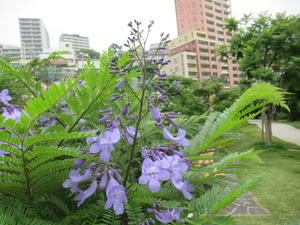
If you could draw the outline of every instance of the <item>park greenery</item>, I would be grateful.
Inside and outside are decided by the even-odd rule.
[[[238,62],[241,73],[241,77],[240,86],[247,88],[253,84],[259,82],[267,82],[281,88],[285,91],[291,93],[287,97],[287,105],[289,106],[290,112],[279,109],[281,113],[277,113],[279,119],[299,120],[300,116],[300,94],[299,83],[300,75],[299,71],[300,65],[300,15],[287,15],[284,13],[278,13],[274,16],[266,12],[261,12],[256,18],[252,14],[246,15],[238,21],[234,18],[227,20],[226,28],[234,33],[228,45],[221,45],[218,49],[219,55],[224,59],[233,58]],[[263,142],[270,145],[272,136],[271,122],[276,112],[276,107],[269,105],[267,110],[262,113],[262,121],[264,125],[262,131],[262,136],[266,129],[266,138],[263,138]]]
[[[222,86],[211,81],[204,82],[200,86],[192,80],[167,76],[158,72],[168,61],[156,61],[152,70],[145,48],[147,38],[153,25],[152,21],[143,33],[140,21],[129,22],[130,34],[125,44],[127,52],[115,62],[115,51],[111,48],[101,53],[99,70],[90,59],[85,66],[83,72],[75,79],[60,80],[46,85],[37,77],[36,73],[51,61],[60,58],[62,53],[53,53],[48,59],[19,67],[13,67],[5,60],[0,58],[1,87],[0,98],[1,109],[0,122],[0,152],[1,156],[0,171],[0,216],[2,224],[39,224],[59,225],[67,224],[234,224],[234,219],[230,216],[223,216],[216,214],[241,195],[255,186],[269,174],[260,174],[243,181],[231,180],[239,184],[227,191],[226,181],[231,179],[225,175],[231,173],[239,173],[241,169],[254,168],[246,163],[231,164],[242,159],[262,162],[257,154],[261,152],[247,149],[237,152],[229,152],[219,151],[219,147],[233,140],[235,135],[227,135],[231,129],[261,113],[269,103],[285,107],[285,92],[269,83],[263,82],[255,84],[240,95],[235,91],[225,91]],[[169,42],[168,35],[161,34],[158,51]],[[137,67],[128,69],[132,60],[139,62]],[[220,111],[207,112],[209,108],[218,108]],[[231,100],[226,102],[227,96],[234,96]],[[211,95],[219,97],[211,101]],[[214,154],[207,156],[208,151]]]

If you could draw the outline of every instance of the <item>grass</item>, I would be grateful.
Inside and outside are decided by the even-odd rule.
[[[280,120],[277,122],[281,122],[292,126],[298,129],[300,129],[300,121],[292,121],[284,120]]]
[[[265,216],[255,216],[251,215],[235,216],[236,222],[240,225],[276,225],[291,224],[299,219],[300,222],[300,152],[290,151],[287,149],[299,149],[299,146],[286,142],[274,137],[272,145],[268,146],[261,143],[260,128],[256,125],[251,124],[238,129],[239,131],[246,134],[245,140],[237,142],[231,147],[226,150],[231,152],[242,151],[253,148],[256,150],[266,150],[259,155],[264,163],[260,164],[254,162],[242,161],[239,163],[246,163],[255,166],[260,166],[262,169],[247,171],[250,174],[244,175],[239,175],[239,179],[245,180],[262,173],[275,173],[267,178],[254,189],[251,192],[261,206],[268,210],[273,215]]]

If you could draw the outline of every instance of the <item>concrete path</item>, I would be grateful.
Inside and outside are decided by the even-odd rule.
[[[247,192],[238,198],[227,207],[219,212],[218,215],[272,215],[267,210],[258,205],[251,193]],[[276,122],[272,122],[272,135],[276,137],[285,141],[299,145],[300,150],[300,130],[288,125],[281,123]],[[252,124],[257,124],[261,130],[261,120],[249,120],[248,122]],[[234,186],[236,183],[229,183],[229,188]],[[234,178],[236,178],[234,174],[228,175]]]
[[[292,143],[294,143],[300,146],[300,129],[297,129],[289,125],[282,123],[276,122],[272,122],[272,136],[274,136],[285,141]],[[248,122],[252,124],[257,124],[261,129],[261,120],[249,120]],[[300,147],[299,148],[300,150]]]

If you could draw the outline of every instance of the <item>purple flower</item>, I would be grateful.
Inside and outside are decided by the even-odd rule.
[[[2,150],[0,150],[0,156],[4,157],[5,154],[9,154],[10,153]],[[0,142],[0,144],[4,144],[6,143]],[[0,163],[5,163],[1,161],[0,161]]]
[[[150,109],[151,107],[152,113],[152,117],[158,122],[160,122],[162,118],[161,117],[157,109],[151,104],[149,104]]]
[[[105,115],[97,121],[101,122],[99,123],[107,122],[105,121],[113,116],[113,114],[111,113],[109,113]]]
[[[108,171],[106,168],[105,171],[104,170],[103,175],[101,179],[99,187],[101,188],[99,189],[104,189],[106,187],[107,183],[107,175]]]
[[[0,150],[0,156],[5,156],[3,155],[8,154],[10,153],[3,150]],[[0,144],[4,144],[6,143],[0,142]]]
[[[191,200],[193,197],[191,193],[188,192],[194,191],[194,189],[193,185],[189,184],[188,181],[188,180],[183,181],[185,182],[179,181],[180,182],[175,182],[175,178],[173,176],[171,179],[173,184],[176,188],[182,192],[185,198]]]
[[[173,84],[173,86],[175,89],[179,89],[180,87],[180,81],[175,80]]]
[[[169,140],[174,141],[180,144],[184,147],[186,147],[190,145],[190,141],[187,139],[185,137],[186,132],[182,129],[180,129],[179,128],[177,137],[173,137],[172,135],[167,129],[164,125],[161,125],[163,132],[164,139],[165,138]]]
[[[105,209],[107,209],[114,205],[114,210],[117,215],[123,214],[124,210],[124,207],[123,202],[128,202],[125,191],[125,188],[121,185],[119,185],[117,181],[111,176],[109,181],[108,184],[106,192],[107,200],[106,204],[105,205]]]
[[[122,111],[122,115],[125,116],[128,112],[128,107],[130,104],[131,103],[127,102],[124,107]]]
[[[126,80],[122,80],[117,86],[116,84],[116,89],[120,90],[125,82],[128,82]]]
[[[125,96],[125,94],[121,95],[115,94],[113,94],[114,98],[111,98],[110,101],[112,102],[124,96]]]
[[[182,162],[182,158],[177,155],[173,155],[175,156],[172,156],[173,159],[171,163],[170,168],[172,172],[172,181],[178,182],[181,181],[182,177],[181,171],[182,172],[187,172],[189,168],[189,166],[184,162]]]
[[[167,118],[168,119],[164,119],[171,124],[176,127],[179,125],[171,119]]]
[[[77,190],[80,192],[77,196],[75,196],[74,200],[76,201],[80,201],[77,204],[78,207],[90,196],[96,191],[97,187],[97,178],[95,177],[92,182],[90,186],[86,191],[83,191],[80,189]]]
[[[14,105],[12,105],[8,104],[6,108],[2,107],[3,112],[2,115],[5,116],[5,120],[9,119],[10,118],[15,119],[13,120],[19,121],[20,119],[21,113],[25,113],[25,114],[27,113],[23,110],[18,108],[18,106]]]
[[[166,93],[163,89],[156,85],[154,85],[154,89],[155,87],[160,93],[164,95]]]
[[[72,170],[69,175],[70,179],[68,179],[63,183],[63,187],[66,188],[70,188],[71,193],[72,192],[76,192],[78,184],[89,179],[90,178],[92,174],[92,170],[91,167],[89,167],[84,171],[83,175],[80,175],[80,168],[79,168],[76,170]]]
[[[159,102],[166,102],[168,97],[166,96],[162,96],[157,99]]]
[[[124,136],[127,140],[129,144],[133,144],[133,140],[134,142],[133,138],[135,137],[136,129],[133,127],[126,127],[126,131],[124,132]],[[138,132],[137,134],[137,138],[139,138],[141,136]]]
[[[54,116],[50,116],[48,120],[49,121],[51,122],[49,122],[44,124],[44,127],[49,127],[54,125],[58,122],[56,122],[56,118]]]
[[[87,142],[90,143],[93,141],[97,141],[93,143],[92,143],[90,147],[90,152],[92,153],[96,153],[100,152],[100,159],[103,161],[108,162],[110,159],[110,152],[114,150],[114,148],[113,144],[117,143],[120,139],[120,131],[117,129],[112,129],[111,131],[107,131],[103,134],[99,134],[100,138],[96,138],[92,137],[93,138],[87,138]]]
[[[78,168],[82,166],[86,161],[86,159],[81,159],[77,161],[72,164],[73,166],[73,168]]]
[[[3,89],[1,93],[0,91],[0,101],[6,105],[8,104],[8,100],[9,102],[12,98],[7,94],[9,93],[8,89],[4,89],[4,91]]]
[[[162,223],[167,224],[174,220],[176,220],[176,222],[182,221],[184,220],[180,219],[180,212],[183,210],[181,209],[166,209],[168,210],[164,210],[156,211],[156,209],[154,214],[157,220]]]
[[[158,180],[169,180],[171,176],[171,175],[167,170],[163,169],[163,168],[160,161],[155,161],[153,162],[148,156],[144,161],[142,167],[142,174],[139,179],[139,183],[141,184],[145,184],[149,183],[149,187],[151,192],[156,192],[160,190],[160,181]]]

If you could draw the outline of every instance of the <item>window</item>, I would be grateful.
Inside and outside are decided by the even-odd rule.
[[[175,67],[175,71],[178,71],[179,70],[178,67]]]
[[[197,19],[197,17],[194,17],[194,21],[198,20]]]
[[[70,47],[70,44],[65,44],[65,47]]]
[[[197,11],[198,10],[193,10],[194,15]]]
[[[184,13],[182,12],[184,11],[180,10],[180,14]]]

